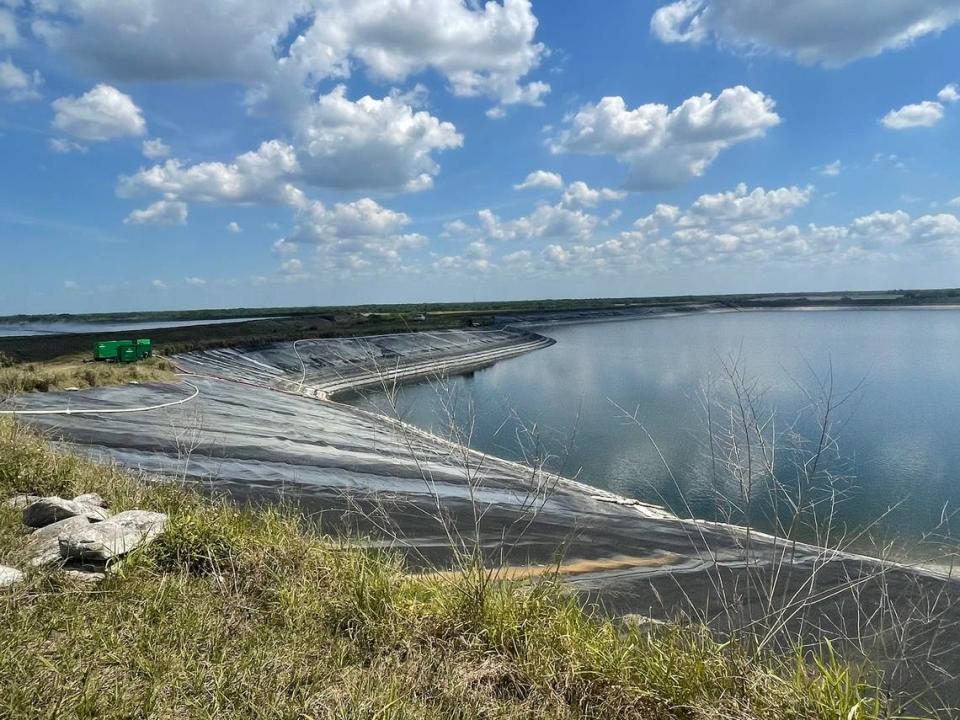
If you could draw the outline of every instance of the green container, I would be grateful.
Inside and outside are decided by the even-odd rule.
[[[94,360],[112,362],[133,362],[153,356],[151,339],[141,338],[136,340],[114,340],[97,342],[94,346]]]
[[[98,361],[113,360],[117,359],[117,345],[116,341],[103,341],[95,344],[94,349],[94,359]]]

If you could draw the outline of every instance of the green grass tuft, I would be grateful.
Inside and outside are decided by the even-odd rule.
[[[15,364],[0,358],[0,399],[25,392],[45,392],[64,389],[69,387],[84,388],[123,384],[131,382],[172,382],[175,378],[173,363],[163,358],[155,357],[128,364],[104,363],[86,363],[76,359],[66,359],[56,362]]]

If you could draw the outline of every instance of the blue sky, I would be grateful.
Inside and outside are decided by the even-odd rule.
[[[715,0],[568,2],[430,0],[127,0],[0,0],[0,313],[98,311],[171,308],[955,286],[960,285],[960,1]]]

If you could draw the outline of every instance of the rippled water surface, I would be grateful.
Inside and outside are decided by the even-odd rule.
[[[0,337],[17,336],[28,336],[73,333],[108,332],[116,332],[191,326],[209,325],[257,320],[267,318],[230,318],[226,319],[166,321],[118,322],[60,322],[38,323],[0,323]]]
[[[708,432],[703,400],[707,386],[719,404],[736,399],[724,379],[723,363],[738,357],[746,375],[762,393],[760,404],[773,414],[782,450],[777,469],[782,482],[797,477],[791,463],[799,457],[787,450],[801,441],[787,436],[786,427],[795,425],[801,438],[816,442],[819,383],[833,377],[835,399],[848,398],[834,413],[837,447],[829,449],[821,466],[834,475],[830,481],[820,472],[818,484],[838,487],[845,498],[834,514],[849,527],[865,527],[884,515],[883,530],[911,540],[942,526],[943,513],[960,507],[960,312],[953,310],[878,310],[731,313],[537,328],[558,341],[555,346],[450,380],[444,387],[426,383],[402,387],[396,406],[407,421],[443,434],[449,425],[449,408],[461,427],[469,427],[473,447],[513,459],[523,459],[525,452],[549,452],[553,468],[621,494],[668,505],[677,512],[709,517],[730,511],[730,501],[741,497],[735,483],[715,477]],[[388,403],[381,393],[353,399],[354,404],[382,409]],[[616,406],[635,414],[649,436]],[[758,500],[756,514],[770,513]]]

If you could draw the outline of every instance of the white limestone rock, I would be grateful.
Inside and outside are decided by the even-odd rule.
[[[88,505],[90,505],[101,508],[107,508],[108,506],[104,499],[98,493],[87,493],[78,496],[73,499],[73,502]]]
[[[51,524],[37,530],[27,537],[25,543],[26,555],[31,566],[36,567],[43,567],[59,563],[61,559],[59,545],[59,537],[62,533],[80,530],[90,525],[90,521],[85,515],[78,515]]]
[[[110,517],[110,512],[101,507],[53,496],[40,499],[27,506],[23,513],[23,523],[29,527],[41,528],[59,521],[76,516],[85,516],[92,522],[102,521]]]
[[[5,588],[10,587],[23,581],[24,577],[22,572],[15,568],[7,566],[0,565],[0,588]]]
[[[23,509],[41,499],[43,499],[39,496],[28,494],[17,494],[3,502],[4,506],[17,509]]]
[[[131,510],[114,515],[110,520],[60,534],[59,539],[60,558],[64,561],[84,561],[105,562],[128,553],[152,540],[163,531],[167,521],[167,515],[147,511]]]

